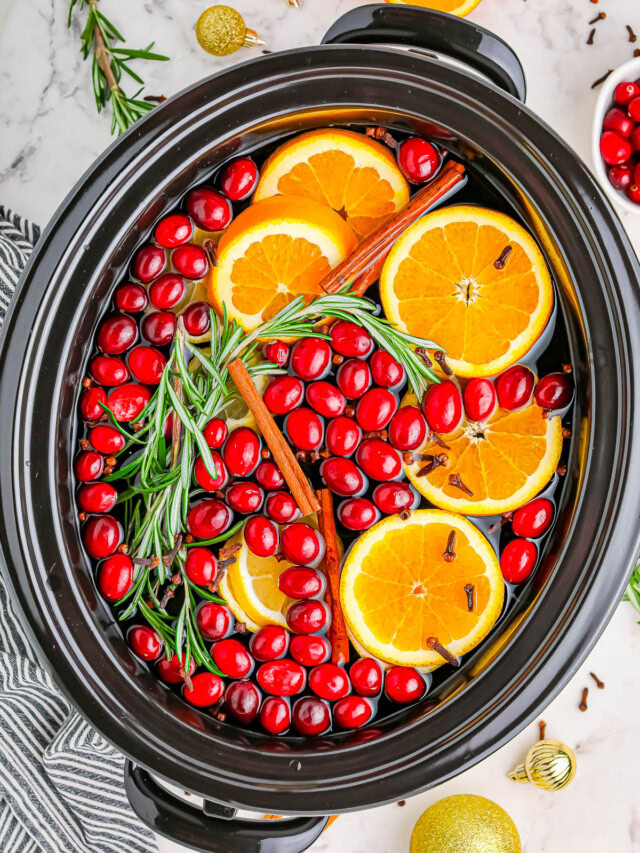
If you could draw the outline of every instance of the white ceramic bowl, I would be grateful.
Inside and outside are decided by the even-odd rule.
[[[609,181],[607,173],[607,167],[600,153],[599,146],[604,116],[613,105],[613,92],[618,83],[625,81],[637,81],[640,77],[640,57],[635,57],[613,71],[602,85],[595,107],[592,129],[592,158],[595,175],[610,200],[632,213],[638,215],[640,214],[640,206],[629,201],[623,192],[614,188]]]

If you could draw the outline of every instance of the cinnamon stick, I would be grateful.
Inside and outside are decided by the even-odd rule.
[[[262,399],[241,359],[236,359],[228,365],[228,370],[237,388],[256,420],[258,426],[276,462],[282,473],[303,516],[319,510],[320,504],[289,445]]]
[[[330,271],[320,284],[326,293],[336,293],[353,280],[356,292],[360,295],[378,278],[382,267],[395,241],[404,230],[421,216],[444,195],[464,179],[464,165],[449,160],[436,178],[417,192],[404,207],[399,210],[376,231],[365,239],[352,254]]]
[[[331,492],[327,489],[321,489],[316,492],[320,505],[320,511],[318,515],[319,529],[325,540],[326,550],[324,560],[325,573],[327,577],[327,590],[325,595],[326,601],[331,610],[332,616],[331,624],[327,632],[327,637],[332,647],[332,660],[333,664],[346,665],[349,661],[349,640],[340,601],[339,588],[339,557],[337,545],[337,537],[333,509],[333,500]]]

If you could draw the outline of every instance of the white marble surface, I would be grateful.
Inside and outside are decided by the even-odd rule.
[[[504,774],[522,758],[538,733],[534,725],[477,767],[437,789],[410,800],[402,809],[396,805],[342,817],[314,845],[316,853],[399,853],[408,849],[410,830],[422,810],[441,796],[461,792],[487,794],[508,810],[519,827],[526,853],[629,853],[640,850],[640,763],[637,754],[640,677],[634,662],[640,659],[640,629],[630,605],[622,604],[588,660],[544,714],[549,736],[563,739],[577,750],[579,765],[578,777],[566,792],[551,795],[511,783]],[[110,141],[108,118],[95,116],[87,66],[78,54],[78,24],[69,32],[66,25],[67,0],[0,0],[0,202],[44,225],[72,185]],[[588,87],[594,79],[632,56],[623,25],[630,23],[640,33],[640,8],[636,0],[601,0],[599,7],[582,0],[484,0],[470,18],[502,35],[516,50],[524,63],[529,85],[528,104],[573,145],[588,163],[591,117],[597,93]],[[207,0],[104,0],[102,5],[136,48],[154,39],[158,51],[173,56],[171,63],[143,64],[148,93],[169,95],[201,77],[252,55],[249,50],[220,61],[200,51],[192,28]],[[303,0],[303,10],[290,9],[284,0],[234,0],[234,4],[274,50],[316,43],[337,15],[360,4],[357,0]],[[587,47],[588,21],[600,8],[607,12],[607,20],[598,24],[595,45]],[[622,215],[635,246],[640,248],[640,216]],[[590,686],[588,713],[578,711],[581,688]],[[596,690],[588,674],[591,669],[607,682],[605,691]],[[163,853],[178,849],[162,841]]]

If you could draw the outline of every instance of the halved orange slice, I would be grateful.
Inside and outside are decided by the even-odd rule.
[[[361,134],[339,129],[328,128],[309,132],[298,136],[279,147],[265,163],[254,198],[257,201],[277,194],[312,198],[331,207],[343,216],[360,239],[373,232],[393,213],[408,202],[409,196],[408,184],[397,166],[395,158],[386,146]]]
[[[348,626],[360,646],[378,658],[389,663],[420,667],[435,668],[446,662],[441,654],[430,646],[430,639],[434,638],[457,658],[470,651],[488,634],[501,612],[504,596],[504,583],[496,554],[484,535],[468,520],[458,515],[438,510],[416,510],[405,521],[397,515],[387,517],[365,532],[355,543],[348,555],[342,570],[340,592],[342,606]],[[452,540],[455,557],[450,561],[445,560],[444,554]]]
[[[447,360],[455,374],[465,377],[495,375],[520,359],[538,338],[548,322],[553,306],[553,287],[543,256],[534,240],[522,226],[504,214],[480,207],[466,205],[444,208],[427,215],[405,231],[395,244],[384,265],[380,281],[381,300],[387,317],[404,331],[435,341],[448,353]]]
[[[479,5],[482,0],[386,0],[387,3],[396,4],[405,4],[418,6],[433,9],[462,17],[466,15]]]

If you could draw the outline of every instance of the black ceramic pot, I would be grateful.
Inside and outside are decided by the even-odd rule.
[[[328,33],[323,46],[261,57],[204,80],[159,107],[107,150],[65,200],[41,238],[4,325],[0,367],[1,545],[10,585],[43,659],[82,715],[135,763],[127,766],[127,785],[134,807],[152,827],[196,848],[212,851],[299,851],[312,843],[327,819],[300,817],[291,822],[245,823],[230,820],[236,807],[282,814],[317,815],[359,809],[399,799],[438,784],[485,757],[516,734],[565,684],[601,633],[620,598],[638,548],[640,508],[640,418],[634,418],[639,388],[633,365],[640,365],[639,269],[634,253],[611,207],[578,156],[523,105],[524,78],[517,58],[501,40],[468,22],[413,7],[367,5],[343,17]],[[422,702],[360,731],[311,740],[273,739],[219,722],[171,694],[131,655],[109,609],[98,595],[75,521],[72,464],[79,386],[96,323],[137,244],[158,216],[225,159],[295,132],[332,123],[377,124],[432,135],[467,162],[469,173],[526,224],[537,237],[555,277],[577,388],[568,466],[555,529],[534,580],[519,605],[464,666]],[[147,770],[207,799],[205,812],[175,800],[154,782]],[[456,57],[457,65],[418,52],[371,46],[372,42],[434,49]]]

